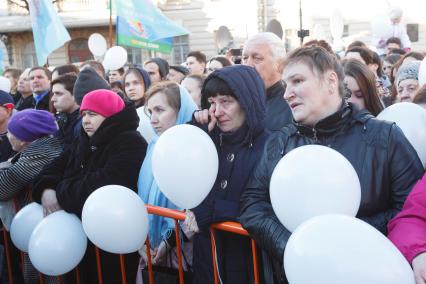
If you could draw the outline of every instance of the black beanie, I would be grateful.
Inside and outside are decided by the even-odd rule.
[[[147,61],[147,63],[152,62],[156,64],[159,67],[159,71],[161,78],[166,78],[169,72],[169,65],[167,61],[161,58],[157,57],[155,58],[153,58]]]
[[[111,90],[110,85],[102,78],[99,75],[92,67],[85,67],[79,74],[75,83],[73,91],[73,94],[78,105],[81,105],[84,96],[88,93],[95,90],[100,89],[104,89]]]

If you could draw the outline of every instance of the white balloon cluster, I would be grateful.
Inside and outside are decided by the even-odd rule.
[[[295,149],[285,155],[277,165],[272,175],[270,185],[270,197],[273,209],[278,218],[287,229],[293,232],[286,246],[284,256],[284,268],[290,284],[319,283],[328,284],[349,283],[382,284],[387,283],[414,284],[412,272],[408,263],[395,246],[373,227],[355,218],[360,205],[361,195],[361,187],[356,171],[347,159],[335,150],[324,146],[314,145],[307,145]]]

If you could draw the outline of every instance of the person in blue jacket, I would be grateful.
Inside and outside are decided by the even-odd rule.
[[[217,222],[230,221],[236,221],[239,216],[240,197],[245,189],[246,185],[255,165],[261,156],[268,133],[265,129],[265,86],[260,76],[254,68],[241,65],[234,65],[215,71],[208,76],[202,88],[201,106],[202,110],[195,113],[192,123],[204,129],[209,134],[216,146],[219,158],[219,171],[214,185],[210,193],[200,205],[193,209],[199,232],[193,236],[193,283],[213,283],[212,247],[209,232],[209,225]],[[252,271],[250,242],[248,238],[230,233],[217,231],[215,235],[218,270],[222,283],[248,283],[252,282],[253,275]]]

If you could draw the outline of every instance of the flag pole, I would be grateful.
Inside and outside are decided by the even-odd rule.
[[[110,16],[109,19],[109,45],[111,48],[113,44],[112,33],[113,33],[112,28],[112,0],[110,0],[109,3]]]

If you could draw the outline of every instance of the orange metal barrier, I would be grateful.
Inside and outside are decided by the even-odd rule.
[[[216,264],[217,262],[217,258],[215,248],[216,247],[215,242],[215,238],[214,234],[215,230],[219,230],[228,232],[249,237],[248,233],[239,223],[235,222],[221,222],[223,223],[218,223],[210,225],[210,232],[212,248],[213,263],[214,279],[214,283],[217,284],[219,283],[218,274],[218,269]],[[251,240],[251,244],[253,261],[254,283],[259,284],[260,283],[259,276],[257,252],[256,244],[252,238]]]
[[[184,277],[181,246],[180,239],[180,234],[179,221],[185,220],[185,212],[150,205],[146,205],[148,213],[174,219],[175,223],[176,245],[178,260],[179,283],[184,284]],[[241,224],[234,222],[224,222],[222,223],[212,224],[210,227],[210,231],[212,246],[213,265],[214,277],[214,284],[218,283],[218,273],[216,265],[217,257],[215,251],[215,238],[214,234],[215,230],[219,230],[228,232],[249,237],[248,232],[242,228]],[[7,270],[9,277],[9,284],[14,284],[12,271],[9,239],[9,235],[3,227],[3,234],[7,264]],[[254,279],[256,284],[260,283],[259,278],[259,273],[257,263],[257,251],[255,242],[251,240],[252,253],[253,257]],[[146,241],[148,264],[149,283],[154,284],[154,278],[151,259],[149,238]],[[100,249],[96,247],[95,250],[98,279],[99,284],[103,284],[102,273],[102,266],[100,256]],[[122,284],[127,284],[125,269],[124,255],[117,255],[120,259],[120,267]],[[75,270],[77,281],[77,283],[80,283],[80,275],[78,267]],[[44,278],[42,274],[40,274],[40,284],[44,283]],[[58,276],[58,282],[62,284],[62,277]],[[21,260],[23,265],[23,254],[21,251]]]

